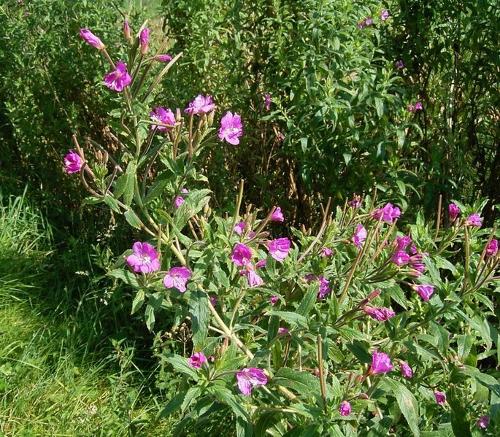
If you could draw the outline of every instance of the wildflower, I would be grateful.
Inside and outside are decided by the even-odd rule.
[[[340,405],[339,410],[340,415],[343,416],[349,416],[351,413],[352,409],[351,404],[347,401],[344,400]]]
[[[374,351],[372,355],[372,362],[371,366],[369,370],[369,374],[380,374],[380,373],[384,374],[393,370],[392,364],[388,355],[382,352]]]
[[[198,95],[193,101],[189,103],[188,107],[186,108],[184,112],[191,115],[207,114],[215,109],[215,105],[210,95],[205,96],[203,95]]]
[[[361,248],[363,244],[367,237],[367,232],[363,225],[362,224],[358,224],[352,238],[352,241],[357,248]]]
[[[495,257],[498,252],[498,240],[496,239],[492,239],[487,245],[486,247],[485,254],[486,257]]]
[[[163,279],[163,283],[166,288],[176,288],[179,292],[184,293],[186,290],[186,285],[187,281],[191,278],[192,274],[191,270],[188,268],[183,266],[181,267],[174,267],[169,270]]]
[[[411,379],[413,376],[413,369],[409,366],[407,362],[403,361],[401,361],[400,364],[400,368],[402,376],[407,379]]]
[[[476,422],[476,426],[479,428],[484,429],[488,428],[490,420],[490,417],[487,415],[482,415]]]
[[[236,234],[241,236],[245,230],[247,225],[246,224],[244,221],[239,221],[233,228],[233,230]]]
[[[174,200],[174,205],[175,209],[178,209],[185,201],[185,199],[181,196],[176,196]]]
[[[483,220],[478,213],[474,213],[470,215],[469,216],[465,223],[465,225],[479,228],[482,226],[482,222]]]
[[[170,62],[173,58],[170,54],[158,54],[160,55],[156,55],[154,58],[156,61],[166,63]]]
[[[461,208],[460,210],[459,206],[454,203],[450,203],[448,207],[448,210],[450,221],[455,221],[460,214],[461,212]]]
[[[317,297],[320,299],[326,298],[325,297],[331,292],[331,288],[328,280],[323,276],[319,276],[318,278],[319,284],[319,289]]]
[[[170,125],[168,126],[163,126],[155,124],[151,125],[151,129],[157,128],[156,129],[161,132],[164,132],[171,129],[175,124],[176,122],[174,113],[168,108],[161,107],[157,107],[150,112],[150,117],[153,122],[161,123],[164,125]]]
[[[280,207],[278,206],[279,207],[275,207],[270,219],[273,222],[283,222],[284,220],[284,216],[282,212]]]
[[[100,39],[95,35],[87,28],[81,28],[79,34],[82,39],[88,44],[99,50],[104,50],[105,46]]]
[[[132,268],[134,272],[139,273],[149,273],[154,272],[160,269],[160,263],[158,254],[156,250],[153,246],[148,243],[144,242],[137,242],[132,246],[133,254],[127,256],[126,261],[128,265]]]
[[[279,300],[279,297],[276,295],[274,295],[269,298],[269,303],[274,306]]]
[[[240,271],[240,275],[246,276],[247,278],[248,284],[251,288],[256,287],[257,287],[263,284],[264,282],[260,276],[255,272],[255,268],[256,268],[251,262],[247,262],[244,267],[245,268]]]
[[[189,194],[189,190],[187,188],[183,187],[180,192],[181,192],[182,196],[183,195]]]
[[[415,107],[413,104],[409,104],[407,107],[408,112],[414,113],[416,112]]]
[[[188,359],[188,363],[190,367],[197,369],[201,368],[204,363],[207,363],[207,357],[202,353],[204,352],[197,352],[193,354],[192,354],[190,358]]]
[[[366,314],[375,320],[382,321],[386,321],[395,316],[395,313],[391,308],[381,307],[378,308],[376,307],[365,306],[362,308],[365,313]]]
[[[438,405],[443,405],[446,401],[446,394],[442,392],[438,391],[435,391],[434,393],[435,399]]]
[[[252,257],[252,253],[250,248],[244,244],[238,242],[234,247],[232,252],[231,259],[234,264],[238,266],[244,266],[249,263]]]
[[[291,248],[291,241],[287,238],[280,238],[269,241],[267,245],[269,252],[272,258],[279,262],[283,262],[283,261],[287,256]]]
[[[127,70],[127,64],[119,60],[116,65],[116,69],[106,74],[104,78],[104,85],[110,89],[117,92],[123,92],[124,88],[130,85],[132,79]]]
[[[244,368],[236,373],[238,387],[241,393],[246,396],[250,396],[253,389],[257,386],[262,385],[267,385],[268,379],[263,370],[259,368]]]
[[[284,327],[279,327],[278,330],[278,335],[283,336],[288,335],[289,333],[289,329],[288,329]]]
[[[69,150],[67,154],[64,157],[64,167],[67,174],[71,174],[80,172],[81,168],[83,167],[84,161],[77,152],[73,150]]]
[[[418,100],[415,104],[415,111],[419,111],[423,110],[423,106],[421,102],[419,101]]]
[[[361,196],[357,195],[354,195],[353,199],[351,199],[348,203],[349,206],[355,209],[356,209],[360,208],[362,203]]]
[[[412,240],[410,236],[405,236],[399,236],[396,238],[396,242],[397,250],[405,250],[409,244],[410,245],[412,242]]]
[[[217,305],[218,301],[218,299],[216,295],[211,295],[209,298],[209,300],[211,304],[211,305],[215,307]]]
[[[372,212],[372,217],[377,220],[381,220],[389,224],[393,223],[396,219],[400,217],[401,213],[400,208],[396,207],[390,203],[387,203],[383,208],[379,208]]]
[[[413,284],[412,287],[419,295],[423,300],[427,302],[431,297],[434,292],[435,287],[434,286],[430,284],[425,284],[417,285]]]
[[[416,277],[419,277],[424,271],[425,273],[426,268],[425,264],[423,262],[423,257],[427,254],[419,253],[415,253],[414,255],[410,256],[409,262],[409,266],[410,266],[412,270],[411,274]],[[413,246],[412,248],[412,253],[413,251]]]
[[[265,93],[264,96],[264,103],[266,111],[270,111],[272,99],[271,101],[271,95],[269,93]]]
[[[333,252],[333,250],[327,247],[323,247],[321,250],[320,255],[323,257],[328,257],[332,256]]]
[[[383,9],[381,12],[380,17],[382,21],[386,21],[389,18],[390,14],[388,10],[387,9]]]
[[[130,26],[128,20],[124,20],[123,27],[123,33],[126,40],[130,41],[131,39],[131,31]]]
[[[259,269],[265,267],[267,265],[267,261],[266,259],[262,259],[260,260],[256,263],[255,267]]]
[[[150,30],[149,28],[145,28],[143,29],[142,29],[139,35],[139,38],[140,50],[143,55],[147,53],[148,52],[150,35]]]
[[[410,260],[410,255],[408,254],[404,251],[398,250],[393,255],[392,254],[391,261],[399,267],[400,267],[407,264]]]
[[[405,68],[405,64],[404,63],[402,60],[397,60],[395,63],[395,65],[397,69],[401,69]]]
[[[219,140],[224,140],[230,144],[234,145],[238,145],[240,141],[240,138],[243,134],[243,127],[240,114],[235,113],[234,116],[232,112],[228,111],[222,118],[218,134]]]

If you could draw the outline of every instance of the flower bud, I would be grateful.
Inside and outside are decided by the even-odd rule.
[[[125,39],[129,42],[132,42],[131,31],[128,20],[124,20],[123,27],[123,31]]]
[[[141,30],[139,37],[140,48],[141,54],[145,55],[148,51],[149,47],[150,28],[145,28]]]

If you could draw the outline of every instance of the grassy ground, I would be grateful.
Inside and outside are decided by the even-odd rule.
[[[70,306],[72,291],[52,266],[50,230],[38,212],[30,208],[22,198],[0,201],[0,435],[32,436],[168,435],[169,423],[154,420],[161,407],[155,400],[165,398],[152,393],[153,381],[136,366],[135,348],[120,340],[120,330],[115,330],[108,338],[104,319],[110,327],[119,323],[99,297],[103,292],[90,289],[80,292],[78,300]]]

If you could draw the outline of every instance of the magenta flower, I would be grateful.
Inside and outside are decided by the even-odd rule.
[[[396,68],[399,69],[403,69],[405,66],[404,62],[401,60],[397,60],[395,63]]]
[[[240,141],[240,138],[243,134],[243,127],[240,115],[235,112],[234,116],[232,112],[228,111],[222,118],[218,134],[219,140],[224,140],[229,143],[233,145],[238,145]]]
[[[157,123],[161,123],[165,125],[170,125],[168,126],[157,125],[155,124],[151,125],[151,129],[157,128],[156,129],[161,132],[164,132],[171,129],[175,124],[176,122],[174,113],[168,108],[161,107],[157,107],[150,112],[150,117],[152,121]]]
[[[139,35],[139,38],[140,50],[143,55],[147,53],[148,52],[150,35],[150,30],[149,28],[145,28],[143,29],[142,29]]]
[[[390,308],[382,307],[377,308],[377,307],[364,306],[363,311],[369,316],[374,319],[378,321],[386,321],[395,316],[395,312],[391,309]]]
[[[400,208],[396,207],[390,203],[388,203],[382,208],[377,209],[372,212],[372,217],[377,220],[382,220],[383,222],[391,224],[398,218],[400,217],[401,213]]]
[[[88,44],[99,50],[101,50],[105,48],[105,46],[100,39],[95,35],[87,28],[81,28],[79,34],[82,39]]]
[[[211,295],[209,298],[210,303],[215,307],[217,305],[218,301],[218,299],[216,295]]]
[[[190,367],[197,369],[201,368],[204,363],[207,363],[207,357],[202,353],[204,352],[197,352],[193,354],[192,354],[190,358],[188,359],[188,363]]]
[[[271,221],[274,222],[283,222],[284,220],[284,216],[282,212],[280,207],[279,206],[275,208],[270,218]]]
[[[265,267],[267,265],[267,261],[266,259],[262,259],[260,260],[256,263],[255,267],[258,269]]]
[[[345,400],[340,404],[339,408],[339,412],[341,416],[349,416],[351,413],[352,409],[351,404],[347,401]]]
[[[382,21],[386,21],[389,18],[390,14],[388,10],[384,9],[381,12],[380,17]]]
[[[488,428],[490,421],[490,417],[487,415],[482,415],[476,422],[476,426],[479,428],[484,429]]]
[[[126,40],[131,40],[131,31],[130,26],[128,20],[124,20],[123,27],[123,33]]]
[[[332,256],[333,252],[332,248],[324,247],[321,249],[320,255],[323,257],[328,257]]]
[[[276,295],[274,295],[269,298],[269,303],[274,306],[279,300],[279,297]]]
[[[203,95],[198,95],[193,101],[189,103],[188,107],[183,111],[188,114],[193,115],[207,114],[215,109],[215,105],[210,95],[205,96]]]
[[[402,376],[407,379],[411,379],[413,376],[413,370],[406,361],[401,361],[400,364],[400,368]]]
[[[367,232],[366,230],[362,224],[358,224],[355,230],[354,234],[352,238],[352,241],[357,248],[362,248],[363,244],[367,237]]]
[[[283,262],[283,261],[287,256],[291,248],[291,241],[287,238],[280,238],[269,241],[267,244],[268,249],[270,254],[272,258],[279,262]]]
[[[461,208],[460,210],[459,206],[454,203],[450,203],[452,204],[449,204],[448,209],[450,221],[455,221],[460,214],[461,212]]]
[[[247,225],[246,224],[244,221],[241,221],[235,225],[233,229],[233,230],[237,235],[241,236],[245,230]]]
[[[288,329],[284,327],[279,327],[278,330],[278,335],[283,336],[288,335],[289,333],[289,329]]]
[[[236,373],[238,387],[241,393],[246,396],[250,396],[253,389],[257,386],[262,385],[267,385],[268,379],[263,370],[259,368],[244,368]]]
[[[404,251],[398,250],[392,255],[391,260],[391,261],[399,267],[400,267],[409,263],[410,259],[410,255],[408,254]]]
[[[252,257],[252,253],[250,248],[244,244],[238,242],[234,247],[232,252],[231,259],[234,264],[238,266],[244,266],[250,262]]]
[[[369,370],[369,374],[384,374],[393,370],[393,367],[389,356],[382,352],[374,351],[372,355],[372,362],[371,366]]]
[[[170,54],[158,54],[160,55],[156,55],[154,59],[159,62],[166,63],[170,62],[173,58]]]
[[[186,290],[186,284],[191,277],[192,273],[190,269],[186,267],[182,266],[183,267],[174,267],[169,270],[163,279],[163,283],[166,288],[176,288],[179,292],[184,293]]]
[[[426,269],[426,267],[423,261],[424,255],[426,255],[427,254],[418,253],[413,254],[415,255],[410,256],[409,265],[412,269],[411,274],[416,277],[419,277]],[[413,250],[413,245],[412,248]]]
[[[412,240],[410,236],[405,236],[399,236],[396,238],[396,242],[397,250],[405,250],[412,242]]]
[[[71,174],[80,172],[81,168],[83,167],[84,161],[77,152],[73,150],[69,150],[69,151],[64,157],[64,168],[67,174]]]
[[[160,263],[158,254],[156,250],[153,246],[148,243],[144,242],[137,242],[132,246],[133,254],[127,256],[126,261],[128,265],[132,268],[134,272],[143,274],[158,271],[160,268]]]
[[[262,278],[256,273],[255,268],[256,268],[251,262],[247,262],[244,267],[245,268],[240,271],[240,275],[246,276],[248,284],[250,288],[261,286],[264,282]]]
[[[429,300],[434,292],[435,287],[433,285],[429,284],[415,285],[415,283],[412,287],[426,303]]]
[[[438,405],[443,405],[446,401],[446,394],[442,392],[438,391],[435,391],[434,393],[435,399]]]
[[[176,196],[173,203],[176,210],[177,209],[185,202],[185,199],[181,196]]]
[[[423,104],[419,101],[418,100],[415,104],[415,111],[419,111],[423,110]]]
[[[498,240],[496,239],[492,239],[487,245],[486,247],[485,254],[486,257],[493,257],[497,255],[498,251]]]
[[[271,95],[269,93],[265,93],[264,96],[264,103],[266,111],[270,111],[272,99],[271,101]]]
[[[331,289],[329,281],[323,276],[319,276],[318,278],[319,284],[319,288],[317,297],[320,299],[324,299],[331,291]]]
[[[104,80],[104,85],[110,89],[117,92],[122,92],[124,88],[130,85],[132,79],[127,70],[127,66],[123,61],[118,61],[115,70],[105,75]]]
[[[358,22],[357,26],[359,29],[363,29],[364,28],[372,25],[373,24],[373,20],[371,17],[367,17],[359,22]]]
[[[361,196],[357,195],[354,195],[353,199],[351,199],[348,203],[348,205],[352,208],[357,209],[361,207],[362,203],[362,201]]]
[[[479,228],[482,226],[482,222],[483,220],[478,213],[474,213],[470,215],[469,216],[465,223],[465,225]]]

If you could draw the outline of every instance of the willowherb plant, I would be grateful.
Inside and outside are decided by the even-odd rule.
[[[161,414],[182,413],[178,428],[202,419],[226,406],[234,414],[238,435],[342,435],[371,429],[384,433],[408,429],[416,436],[420,431],[450,427],[456,431],[498,426],[499,386],[493,369],[499,353],[494,302],[489,296],[493,289],[498,293],[498,245],[496,231],[481,229],[480,205],[470,208],[455,202],[448,207],[449,226],[441,226],[441,206],[436,227],[429,226],[419,214],[416,223],[397,227],[404,212],[391,202],[379,207],[374,193],[333,208],[330,201],[324,208],[321,226],[314,236],[310,230],[283,229],[287,214],[277,206],[262,217],[260,210],[249,207],[241,213],[245,185],[241,181],[233,215],[220,217],[209,208],[210,191],[199,187],[207,180],[203,172],[203,157],[217,146],[213,124],[218,110],[211,96],[200,94],[182,111],[153,105],[160,81],[181,55],[152,54],[154,45],[145,26],[133,38],[130,23],[124,23],[124,35],[129,44],[127,61],[114,61],[101,40],[85,28],[81,38],[101,52],[113,70],[104,76],[104,86],[119,94],[121,107],[111,115],[107,147],[85,137],[83,144],[74,136],[74,147],[63,160],[68,174],[78,173],[85,188],[90,192],[89,203],[105,203],[113,212],[123,214],[127,222],[143,235],[120,258],[109,274],[133,287],[132,314],[143,309],[148,330],[156,329],[155,350],[163,365],[170,365],[180,376],[178,395],[168,401]],[[216,137],[232,147],[238,145],[244,132],[240,115],[229,111],[222,117]],[[163,337],[182,323],[188,327],[184,355],[173,354],[164,347]],[[165,324],[166,316],[174,320],[174,328]]]

